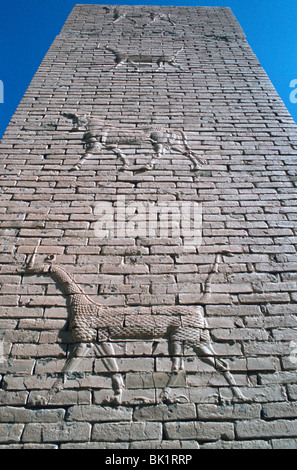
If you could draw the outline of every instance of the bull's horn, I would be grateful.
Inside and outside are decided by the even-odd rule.
[[[227,256],[232,257],[235,255],[230,251],[232,250],[226,249],[222,251],[221,254],[223,256]]]
[[[34,249],[32,254],[29,259],[26,269],[30,270],[33,269],[35,262],[38,246],[38,244]]]

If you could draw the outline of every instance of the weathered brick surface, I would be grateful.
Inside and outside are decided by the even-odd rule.
[[[46,55],[14,115],[1,143],[0,365],[0,448],[123,449],[273,449],[297,447],[296,303],[297,299],[296,211],[297,139],[296,127],[247,42],[244,34],[229,8],[183,7],[76,5]],[[105,361],[92,351],[75,366],[61,390],[52,396],[50,404],[36,405],[36,396],[47,397],[72,350],[74,341],[68,326],[69,300],[50,276],[24,275],[19,270],[38,243],[38,262],[55,255],[55,264],[67,270],[92,300],[121,312],[128,306],[133,314],[158,316],[172,307],[202,305],[215,351],[226,360],[245,399],[240,404],[223,375],[201,359],[187,345],[182,350],[186,371],[172,376],[167,340],[114,340],[115,355],[125,384],[121,406],[106,403],[114,393]],[[97,219],[96,204],[104,201],[116,207],[119,195],[130,203],[193,202],[202,204],[202,245],[186,244],[184,237],[150,233],[138,237],[134,226],[126,237],[99,238],[95,233]],[[109,148],[97,152],[78,169],[70,170],[84,153],[82,129],[71,133],[72,123],[62,113],[90,114],[119,129],[164,128],[186,132],[188,146],[205,162],[194,172],[187,156],[173,150],[158,157],[154,168],[139,172],[136,168],[147,163],[154,151],[149,141],[124,146],[130,167],[121,172],[122,159]],[[177,54],[175,62],[158,68],[157,62],[126,63],[116,68],[116,55],[105,46],[134,57],[140,54],[148,57]],[[229,249],[233,257],[224,256],[211,280],[211,294],[203,298],[203,291],[217,254]],[[160,393],[170,383],[172,403],[160,403]]]

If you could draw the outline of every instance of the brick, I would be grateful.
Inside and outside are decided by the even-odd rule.
[[[132,403],[140,405],[138,404],[156,403],[156,388],[148,388],[143,390],[135,389],[127,389],[123,389],[122,400],[123,404],[128,405]],[[112,400],[115,391],[111,390],[111,384],[109,389],[102,389],[98,391],[94,390],[94,403],[97,405],[105,405],[107,400]]]
[[[19,442],[23,431],[24,426],[23,424],[1,423],[0,424],[0,439],[2,443],[15,443]]]
[[[252,419],[260,418],[261,412],[261,405],[254,404],[250,405],[248,404],[239,404],[232,406],[225,406],[223,407],[215,405],[197,405],[198,419],[201,420],[218,420],[222,421],[229,420]]]
[[[117,361],[121,371],[125,372],[137,370],[140,372],[145,371],[149,371],[154,370],[154,359],[148,358],[141,358],[141,361],[137,358],[133,359],[125,358],[121,359],[121,358]],[[96,360],[95,363],[95,372],[106,372],[106,368],[102,362],[101,360]]]
[[[256,358],[254,358],[250,357],[252,358],[247,358],[247,366],[248,370],[253,371],[262,371],[262,370],[274,372],[278,370],[279,366],[277,360],[277,359],[272,358],[268,357],[260,358],[262,357]]]
[[[297,445],[297,439],[272,439],[272,449],[296,449]]]
[[[288,403],[277,403],[267,404],[263,405],[263,416],[268,419],[275,418],[295,418],[296,414],[296,412],[297,402],[290,402]]]
[[[268,440],[262,440],[258,439],[260,440],[254,440],[232,441],[225,441],[221,440],[214,443],[208,443],[201,445],[200,449],[209,449],[207,450],[216,449],[244,449],[246,450],[251,449],[249,450],[256,449],[271,449],[273,448]]]
[[[206,305],[206,311],[209,316],[216,315],[238,316],[257,315],[262,315],[262,313],[259,305],[218,305],[220,306],[214,305]]]
[[[87,423],[68,423],[54,424],[51,423],[43,425],[43,442],[80,442],[89,441],[91,432],[91,425]]]
[[[43,428],[42,424],[34,424],[30,423],[25,425],[25,428],[23,433],[22,440],[24,442],[41,442],[42,440],[42,432]]]
[[[196,412],[194,404],[180,404],[178,405],[173,405],[169,406],[167,405],[147,406],[136,409],[133,416],[134,420],[139,421],[170,421],[181,420],[196,419]]]
[[[24,408],[18,407],[6,406],[8,407],[1,407],[0,420],[2,422],[27,423],[30,423],[39,422],[37,423],[62,421],[64,417],[65,413],[65,409],[45,410],[46,409],[38,410],[32,410]]]
[[[32,374],[35,363],[33,359],[9,359],[11,360],[0,363],[0,372],[11,374],[22,375],[26,376]]]
[[[236,424],[236,433],[240,439],[245,438],[261,438],[286,437],[284,438],[292,437],[296,437],[297,431],[297,421],[293,420],[285,421],[287,420],[278,419],[278,420],[266,422],[261,420],[249,421],[241,421]]]
[[[104,421],[131,421],[132,417],[132,408],[118,407],[114,409],[107,407],[93,405],[79,405],[70,407],[67,411],[67,415],[66,417],[67,421],[95,422]]]
[[[9,391],[0,390],[0,405],[19,405],[24,406],[26,403],[28,397],[28,393],[27,391],[7,392]]]
[[[128,441],[143,440],[141,441],[157,440],[162,438],[162,427],[161,423],[151,422],[146,423],[146,422],[133,422],[131,423],[98,423],[94,425],[92,433],[92,440],[97,441],[108,441],[113,442],[124,441]]]
[[[229,423],[215,423],[195,422],[192,421],[188,422],[183,422],[165,423],[164,428],[166,435],[167,439],[178,439],[182,435],[184,439],[195,439],[203,441],[214,441],[223,438],[227,440],[234,440],[234,435],[233,424]]]
[[[290,399],[293,400],[297,400],[297,385],[293,384],[292,385],[288,385],[288,394]]]
[[[263,374],[259,374],[259,383],[264,384],[279,383],[277,384],[296,383],[297,372],[295,371],[293,372],[278,372],[278,374]]]
[[[188,440],[182,441],[178,440],[166,441],[167,440],[161,441],[156,441],[135,441],[131,443],[130,448],[131,449],[198,449],[200,448],[199,443],[193,440]]]
[[[60,406],[67,405],[71,405],[90,404],[91,400],[91,396],[89,391],[81,390],[77,391],[73,390],[67,391],[69,390],[63,390],[54,395],[50,402],[51,405]],[[36,398],[42,397],[46,397],[46,390],[33,390],[29,396],[29,405],[35,403]]]

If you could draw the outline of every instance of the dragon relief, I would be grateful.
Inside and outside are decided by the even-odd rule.
[[[70,319],[69,326],[75,346],[67,359],[61,372],[62,376],[56,380],[46,396],[36,398],[34,405],[47,405],[56,393],[62,389],[66,377],[93,348],[98,355],[104,358],[104,362],[111,377],[114,396],[104,402],[117,404],[121,404],[124,384],[115,356],[113,345],[108,341],[132,339],[153,340],[163,338],[168,341],[169,351],[172,361],[172,374],[160,397],[160,402],[169,403],[188,399],[184,396],[174,399],[170,398],[170,379],[184,368],[182,356],[182,349],[184,345],[191,348],[200,359],[222,373],[232,390],[234,396],[240,401],[246,400],[229,369],[227,362],[218,356],[215,351],[210,337],[209,328],[201,305],[180,305],[159,307],[162,313],[154,314],[135,314],[127,307],[123,307],[120,313],[107,306],[95,302],[87,296],[67,271],[54,263],[55,256],[48,256],[43,264],[36,263],[38,245],[21,272],[25,274],[46,275],[52,277],[68,297],[70,312]],[[217,272],[219,263],[223,255],[231,255],[228,251],[217,255],[211,271],[206,279],[203,296],[200,303],[205,303],[210,293],[212,276]]]

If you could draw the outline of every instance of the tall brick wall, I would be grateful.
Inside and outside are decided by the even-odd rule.
[[[244,34],[229,8],[77,5],[46,55],[10,123],[1,143],[1,227],[0,386],[0,448],[118,448],[122,449],[297,448],[296,322],[296,177],[296,127],[247,42]],[[172,375],[167,337],[154,339],[146,335],[112,342],[117,363],[125,385],[120,403],[105,402],[115,389],[107,363],[95,348],[72,368],[65,383],[56,391],[52,389],[76,343],[69,320],[71,298],[50,275],[22,272],[37,245],[36,266],[46,261],[67,271],[90,299],[122,317],[141,326],[148,317],[180,320],[183,326],[190,319],[183,307],[201,306],[209,328],[198,326],[197,333],[208,332],[215,352],[227,363],[244,400],[234,395],[223,372],[213,367],[182,341],[185,370]],[[186,202],[202,206],[202,243],[188,244],[182,235],[140,236],[132,231],[123,238],[96,236],[97,208],[104,201],[114,210],[119,202],[157,205]],[[103,120],[115,140],[122,135],[131,135],[120,149],[129,161],[124,170],[120,152],[111,145],[94,148],[81,123],[74,132],[70,114]],[[156,153],[156,141],[131,138],[145,128],[166,130],[167,151],[157,157],[153,167],[142,168]],[[184,131],[187,141],[178,151],[168,140],[172,132]],[[202,160],[195,171],[189,157],[190,148]],[[89,148],[91,155],[80,167],[75,166]],[[162,389],[170,385],[170,397],[162,400]],[[223,254],[219,264],[213,269],[217,254]],[[209,294],[205,295],[205,286],[211,280]],[[49,400],[39,400],[53,390]],[[160,57],[170,58],[163,64]]]

